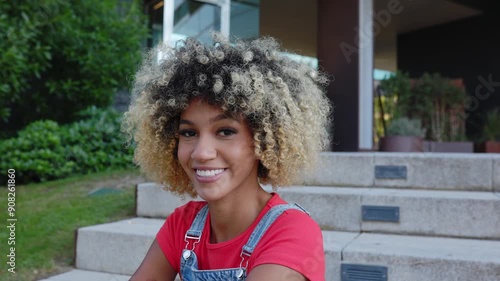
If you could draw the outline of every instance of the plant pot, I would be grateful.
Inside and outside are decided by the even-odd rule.
[[[381,138],[380,143],[380,150],[390,152],[423,152],[423,140],[421,137],[407,136],[387,136]]]
[[[424,141],[424,151],[427,152],[453,153],[473,153],[474,151],[474,146],[473,142],[442,142],[428,141]]]
[[[486,141],[476,145],[476,152],[487,153],[500,153],[500,141]]]

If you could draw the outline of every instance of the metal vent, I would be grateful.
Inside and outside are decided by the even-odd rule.
[[[400,215],[400,211],[398,206],[374,206],[362,205],[362,221],[372,221],[395,222],[399,222]]]
[[[341,281],[387,281],[387,267],[381,266],[366,265],[354,264],[341,264]]]
[[[375,178],[378,179],[407,179],[407,167],[405,166],[392,166],[380,165],[376,165],[375,168]]]

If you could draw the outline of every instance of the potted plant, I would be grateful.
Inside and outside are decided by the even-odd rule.
[[[423,140],[426,130],[422,128],[421,121],[417,119],[410,119],[406,117],[403,117],[392,120],[386,131],[386,136],[382,137],[380,143],[380,151],[405,152],[423,152]]]
[[[391,115],[391,118],[395,118],[406,117],[410,106],[409,100],[412,94],[411,89],[410,79],[408,74],[400,71],[397,71],[396,73],[383,80],[380,81],[380,89],[382,93],[379,96],[379,101],[381,102],[385,112]]]
[[[484,141],[480,143],[478,148],[478,152],[496,153],[500,153],[500,108],[496,108],[487,113],[485,123],[483,129],[482,138]]]
[[[424,127],[428,128],[424,144],[424,150],[428,152],[474,152],[474,147],[473,142],[466,140],[465,131],[465,115],[464,102],[466,95],[465,88],[461,79],[450,79],[443,77],[437,73],[431,74],[425,73],[418,79],[413,81],[411,99],[411,103],[415,105],[409,109],[408,116],[421,119]]]
[[[376,89],[377,98],[374,105],[375,121],[377,136],[387,136],[387,124],[392,120],[407,116],[407,104],[406,102],[411,94],[410,89],[410,79],[407,73],[399,71],[379,82],[381,83]]]

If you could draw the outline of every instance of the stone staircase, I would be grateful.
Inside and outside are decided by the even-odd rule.
[[[278,193],[287,201],[301,204],[322,227],[327,270],[326,281],[500,281],[500,156],[499,154],[376,153],[322,153],[319,164],[314,174],[304,177],[301,186],[279,189]],[[78,229],[76,245],[76,269],[43,281],[117,281],[128,280],[140,263],[166,216],[185,201],[171,195],[156,184],[146,183],[137,186],[137,218]],[[310,264],[312,270],[316,264]]]

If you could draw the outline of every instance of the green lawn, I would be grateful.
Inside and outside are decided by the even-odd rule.
[[[15,238],[16,256],[16,274],[8,273],[7,257],[10,246],[6,243],[10,233],[7,227],[7,184],[0,188],[1,207],[0,218],[1,223],[0,238],[0,281],[32,281],[60,271],[64,271],[74,266],[75,230],[80,227],[114,221],[135,216],[135,183],[143,181],[136,170],[122,170],[82,176],[77,176],[62,180],[16,187],[16,234]],[[89,196],[89,192],[102,187],[112,191],[99,195]]]

